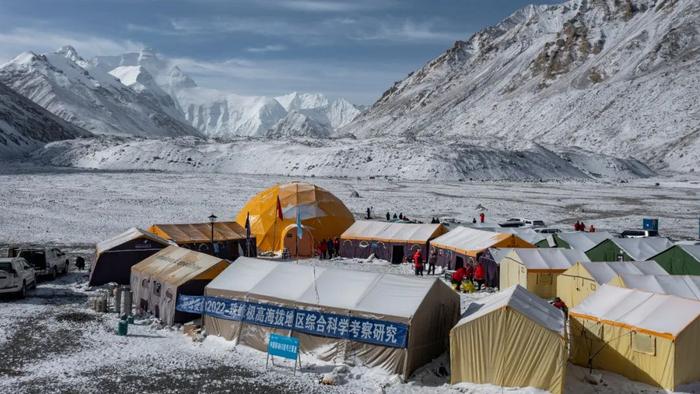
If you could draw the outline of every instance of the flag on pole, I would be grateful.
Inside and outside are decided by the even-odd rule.
[[[250,239],[251,233],[249,213],[248,211],[246,218],[245,224],[246,236],[246,254],[249,258],[250,256]]]
[[[281,203],[278,194],[276,203],[277,217],[281,220],[283,220],[283,213]]]
[[[301,218],[301,211],[300,206],[297,206],[297,215],[296,220],[297,234],[297,238],[301,240],[303,236],[303,232]]]

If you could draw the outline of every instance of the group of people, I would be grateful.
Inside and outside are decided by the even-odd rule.
[[[416,276],[423,276],[424,268],[424,263],[422,253],[420,249],[417,249],[413,254],[411,258],[413,263],[414,271]],[[428,275],[435,275],[435,268],[437,264],[437,253],[435,249],[432,249],[429,256],[427,260],[428,270]]]
[[[580,231],[585,232],[586,230],[587,232],[585,223],[582,221],[577,221],[574,225],[574,230],[576,231]],[[588,229],[588,232],[594,232],[596,231],[595,227],[591,224]]]
[[[473,282],[477,290],[481,289],[486,282],[486,274],[485,269],[482,263],[478,263],[474,265],[468,264],[466,266],[462,266],[456,269],[451,278],[452,284],[459,290],[463,290],[462,284],[465,282]]]
[[[391,221],[393,216],[393,220],[397,220],[408,221],[408,218],[401,213],[398,214],[398,216],[395,212],[392,217],[391,212],[387,212],[386,215],[386,219],[387,221]]]
[[[330,259],[339,256],[340,240],[339,238],[334,238],[336,239],[321,240],[317,246],[317,252],[321,260],[326,259]]]
[[[484,222],[485,224],[485,213],[481,212],[479,215],[479,222],[483,224]],[[477,222],[477,220],[474,216],[471,223],[476,224]]]

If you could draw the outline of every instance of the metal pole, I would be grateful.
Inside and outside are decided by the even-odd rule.
[[[211,247],[212,255],[214,255],[214,224],[215,223],[211,222]]]

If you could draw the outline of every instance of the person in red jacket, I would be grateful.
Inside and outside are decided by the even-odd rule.
[[[480,219],[480,223],[484,223],[485,221],[485,215],[482,211],[479,215]]]
[[[457,287],[459,291],[459,287],[464,279],[466,278],[466,269],[463,267],[459,267],[452,275],[451,280],[452,278],[452,284],[457,286]]]
[[[338,257],[340,254],[340,242],[339,238],[336,237],[333,241],[333,243],[335,255],[334,257]]]
[[[321,241],[318,248],[320,252],[320,259],[325,259],[326,255],[327,247],[327,243],[325,239],[323,240],[321,240]]]
[[[481,290],[481,288],[485,283],[485,270],[482,263],[477,263],[477,264],[474,270],[474,281],[477,285],[477,289]]]
[[[556,297],[552,303],[552,307],[553,306],[558,309],[562,310],[563,314],[564,312],[565,317],[568,317],[568,308],[564,301],[562,300],[558,297]]]
[[[414,267],[415,271],[415,275],[418,276],[418,275],[423,276],[423,267],[422,254],[420,250],[418,250],[414,253],[413,258]]]

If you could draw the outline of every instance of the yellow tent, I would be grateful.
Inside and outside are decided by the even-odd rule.
[[[555,297],[557,293],[557,277],[579,261],[588,261],[587,256],[581,251],[573,249],[555,248],[515,248],[500,261],[500,288],[503,289],[518,284],[537,295],[546,299]]]
[[[480,253],[489,248],[534,248],[534,246],[515,235],[508,233],[499,233],[481,230],[460,226],[436,238],[431,241],[431,246],[435,248],[453,252],[457,254],[468,256],[474,258]]]
[[[246,204],[238,213],[236,220],[241,226],[245,226],[247,215],[250,215],[251,232],[256,238],[257,247],[259,251],[280,251],[286,248],[294,255],[311,256],[314,251],[314,247],[321,239],[330,239],[338,237],[354,223],[353,215],[341,201],[331,193],[324,189],[312,184],[296,182],[280,185],[276,185],[259,193],[250,200]],[[302,238],[298,241],[296,224],[298,212],[301,216],[302,230]],[[280,202],[282,218],[280,219],[277,207],[278,197]]]
[[[611,371],[631,379],[673,391],[680,385],[700,380],[698,349],[700,349],[700,301],[605,285],[570,311],[572,340],[572,361],[578,365]]]
[[[623,274],[647,275],[654,274],[666,274],[662,267],[653,261],[626,261],[604,262],[589,262],[585,260],[576,264],[558,276],[557,281],[557,296],[561,298],[570,308],[577,305],[604,284],[609,283],[617,276]]]
[[[450,332],[450,351],[451,383],[470,382],[482,384],[491,384],[508,387],[533,387],[543,389],[555,394],[562,393],[565,379],[567,362],[567,348],[565,336],[565,320],[562,312],[518,285],[478,301],[470,305],[462,318]]]

